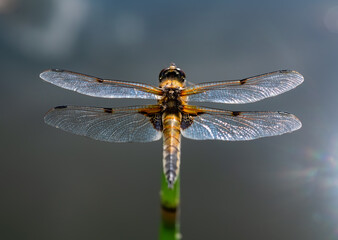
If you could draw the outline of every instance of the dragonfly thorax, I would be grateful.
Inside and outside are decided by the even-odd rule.
[[[165,111],[176,112],[182,105],[182,101],[180,95],[180,90],[176,88],[165,88],[163,97],[160,102],[160,104],[163,108]]]

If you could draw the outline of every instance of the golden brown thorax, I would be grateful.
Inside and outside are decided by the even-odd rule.
[[[181,106],[185,104],[186,97],[181,97],[180,93],[181,91],[185,86],[185,73],[173,63],[169,66],[169,67],[162,70],[159,75],[159,79],[160,83],[159,88],[163,89],[164,93],[163,97],[159,100],[159,104],[164,107],[164,110],[174,110],[175,107],[177,111],[180,106]]]

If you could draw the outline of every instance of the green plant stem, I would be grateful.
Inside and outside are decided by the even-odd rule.
[[[160,231],[160,235],[159,240],[177,240],[181,239],[179,219],[180,218],[179,214],[180,198],[180,178],[178,178],[172,189],[168,188],[168,184],[164,174],[162,172],[161,193],[160,191],[161,205],[161,218]]]

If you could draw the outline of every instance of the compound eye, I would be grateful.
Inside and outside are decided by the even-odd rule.
[[[164,76],[166,71],[167,73],[168,69],[166,68],[162,70],[161,71],[159,75],[159,80],[161,80]]]
[[[177,69],[179,73],[180,78],[182,78],[183,80],[187,77],[186,76],[183,70],[179,69]]]

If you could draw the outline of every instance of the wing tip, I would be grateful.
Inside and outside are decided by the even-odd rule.
[[[47,118],[49,114],[56,110],[64,109],[69,107],[70,106],[62,105],[61,106],[57,106],[52,108],[48,110],[44,116],[44,119],[46,123],[46,118]]]
[[[294,131],[298,130],[302,127],[302,123],[298,117],[297,117],[293,114],[286,112],[278,112],[279,114],[289,118],[291,120],[293,120],[293,125],[291,131],[291,132]]]
[[[50,120],[49,122],[50,113],[52,113],[55,109],[56,108],[52,108],[50,109],[45,113],[44,118],[43,118],[45,123],[49,125],[51,125]]]
[[[39,76],[40,78],[46,81],[47,77],[46,79],[46,75],[51,71],[52,71],[52,69],[47,69],[49,70],[46,70],[40,73]]]
[[[302,84],[304,80],[304,76],[297,71],[293,70],[280,70],[277,72],[284,74],[294,74],[293,80],[294,79],[295,79],[297,84],[297,86],[301,84],[301,82]]]
[[[66,71],[62,69],[57,69],[56,67],[55,69],[51,68],[53,69],[48,69],[40,73],[39,76],[40,78],[46,81],[49,81],[49,74],[52,73],[56,73],[54,72],[60,73]]]

